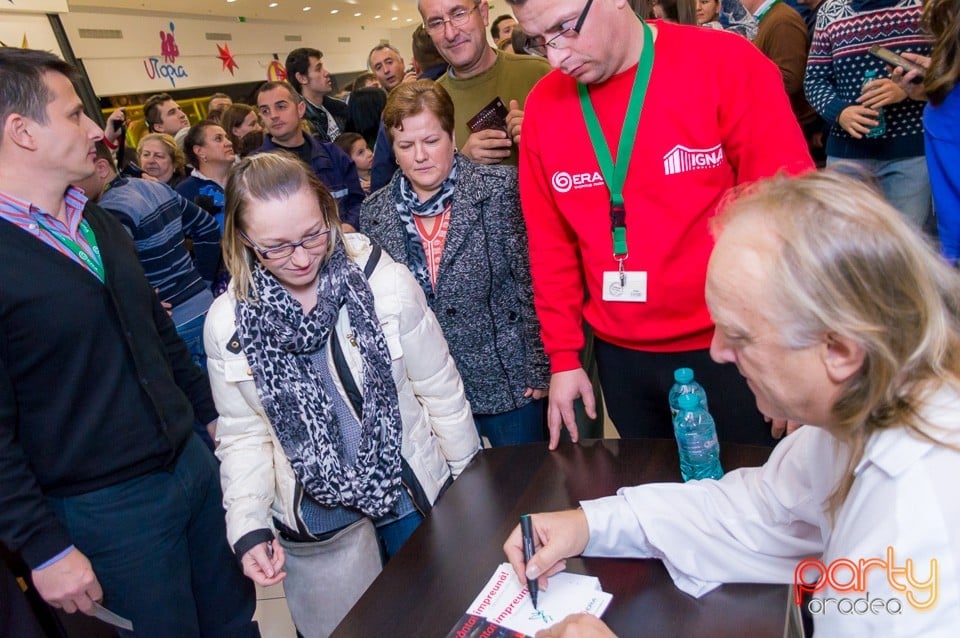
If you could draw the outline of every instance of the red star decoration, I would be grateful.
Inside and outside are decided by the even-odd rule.
[[[233,54],[229,50],[228,45],[222,45],[217,44],[218,53],[218,57],[223,63],[222,69],[229,70],[232,76],[234,73],[234,69],[239,68],[239,65],[235,62]]]

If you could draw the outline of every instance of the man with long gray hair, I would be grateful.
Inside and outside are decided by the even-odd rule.
[[[960,623],[960,501],[956,497],[960,469],[960,277],[876,191],[836,172],[827,171],[798,178],[775,177],[734,202],[712,224],[718,237],[707,274],[706,299],[716,327],[710,351],[715,361],[734,363],[751,388],[758,408],[772,417],[806,423],[777,446],[765,466],[732,471],[723,478],[622,488],[617,495],[582,503],[582,510],[533,515],[533,527],[544,546],[525,564],[519,529],[506,541],[505,550],[519,576],[545,579],[568,557],[579,555],[662,559],[678,588],[695,597],[703,596],[723,583],[794,583],[798,594],[791,604],[804,605],[813,615],[816,636],[954,636]],[[599,620],[577,616],[542,636],[610,636]],[[616,627],[625,636],[630,628]]]

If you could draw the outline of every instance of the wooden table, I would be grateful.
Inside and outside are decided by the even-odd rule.
[[[374,636],[425,638],[446,636],[499,564],[506,561],[501,545],[523,514],[577,507],[579,501],[613,494],[619,487],[644,483],[680,480],[676,443],[672,440],[591,440],[576,444],[564,444],[551,453],[543,443],[488,449],[481,451],[333,633],[336,638],[364,638]],[[603,618],[621,638],[640,636],[782,637],[788,598],[787,585],[726,585],[697,600],[676,589],[660,560],[578,558],[567,560],[568,571],[596,576],[614,599]],[[721,458],[724,469],[763,464],[770,452],[770,448],[727,444],[721,445]]]

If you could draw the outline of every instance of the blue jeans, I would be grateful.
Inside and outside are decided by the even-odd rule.
[[[191,437],[172,471],[159,471],[85,494],[48,500],[68,531],[75,547],[88,557],[104,592],[104,606],[133,621],[135,633],[120,631],[120,635],[140,638],[259,637],[259,629],[252,619],[256,605],[254,584],[244,575],[227,543],[218,468],[214,458],[196,437]]]
[[[384,555],[384,563],[386,563],[402,546],[423,520],[423,516],[417,511],[414,511],[391,523],[376,528],[377,535]]]
[[[834,157],[827,157],[827,166],[843,161],[854,163],[866,168],[878,182],[887,201],[896,209],[918,230],[922,230],[926,221],[932,210],[932,197],[926,158],[921,156],[886,160],[866,159],[846,160]]]
[[[520,408],[497,414],[473,414],[479,435],[488,439],[492,447],[546,441],[544,425],[544,399],[532,401]]]
[[[206,358],[203,337],[203,328],[206,314],[202,314],[176,327],[177,332],[186,344],[191,357],[196,365],[206,371]]]

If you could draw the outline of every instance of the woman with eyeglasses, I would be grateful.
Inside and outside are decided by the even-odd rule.
[[[217,433],[228,537],[248,577],[263,587],[282,581],[294,623],[304,636],[328,636],[381,569],[381,546],[387,558],[397,551],[435,501],[479,449],[479,443],[461,380],[438,325],[410,271],[373,247],[363,235],[343,235],[335,201],[304,164],[285,154],[254,154],[240,162],[227,182],[224,257],[233,281],[228,291],[213,303],[204,328],[211,387],[220,416]]]

